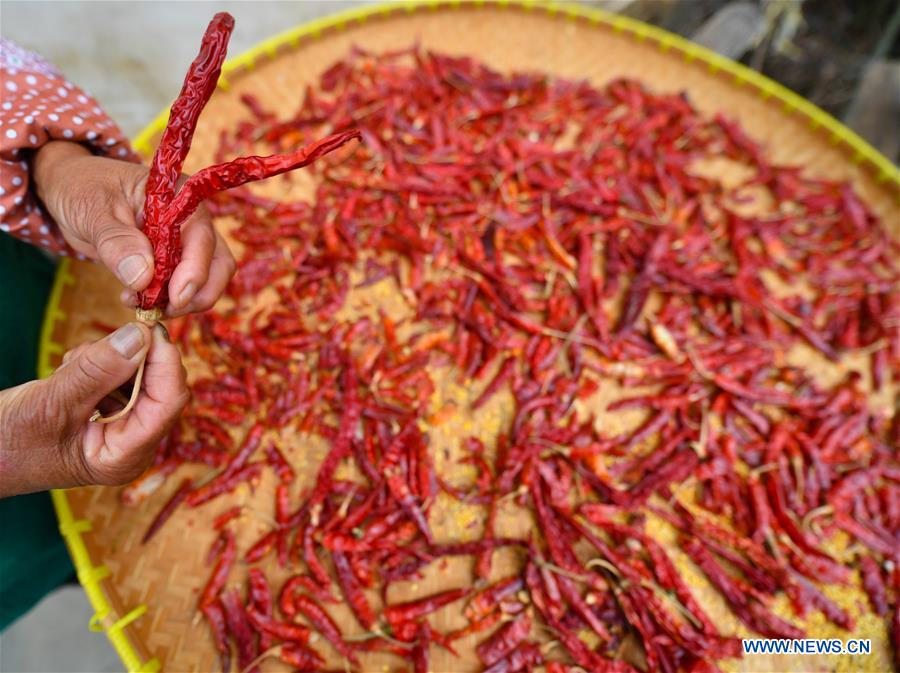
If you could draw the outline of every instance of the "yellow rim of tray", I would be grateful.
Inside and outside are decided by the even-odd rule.
[[[900,188],[900,169],[861,137],[812,103],[785,87],[757,72],[677,35],[634,19],[598,9],[562,3],[527,0],[419,0],[410,2],[378,4],[344,12],[309,22],[266,40],[225,63],[218,86],[228,90],[230,75],[251,72],[259,62],[276,57],[282,51],[299,47],[302,40],[319,38],[325,31],[340,31],[378,17],[403,12],[485,6],[543,12],[570,20],[582,20],[597,25],[604,25],[664,51],[671,51],[688,61],[704,62],[711,71],[732,74],[735,84],[754,87],[763,99],[771,98],[779,101],[787,112],[805,116],[811,128],[822,128],[834,144],[845,144],[852,152],[849,159],[856,164],[867,164],[879,183],[891,182]],[[75,518],[64,490],[54,490],[51,494],[59,522],[59,529],[67,545],[79,579],[95,611],[89,625],[90,630],[105,632],[129,673],[154,673],[162,668],[158,657],[143,662],[124,627],[147,612],[147,606],[142,604],[120,616],[116,614],[100,582],[111,574],[105,565],[94,565],[81,535],[91,530],[91,521]],[[60,298],[65,286],[74,282],[68,259],[63,258],[58,266],[53,287],[45,313],[39,352],[38,371],[41,378],[53,373],[52,358],[61,354],[63,346],[53,340],[54,326],[68,317],[60,306]],[[164,128],[170,114],[167,108],[134,138],[133,147],[143,156],[148,156],[154,151],[153,140]]]

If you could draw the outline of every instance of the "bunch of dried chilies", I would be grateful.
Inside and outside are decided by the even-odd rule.
[[[421,673],[438,650],[474,649],[487,672],[715,671],[719,659],[740,656],[739,640],[705,611],[679,568],[686,557],[725,601],[747,634],[784,639],[804,636],[796,618],[814,613],[850,634],[862,608],[889,621],[896,652],[900,635],[900,419],[871,402],[895,395],[900,359],[897,245],[849,185],[808,178],[800,168],[773,165],[733,121],[700,115],[683,96],[654,94],[635,81],[616,80],[603,87],[527,73],[500,74],[475,61],[412,49],[377,55],[356,51],[328,70],[287,120],[246,95],[247,119],[221,140],[221,158],[264,145],[283,152],[331,130],[359,129],[362,144],[312,167],[318,184],[310,200],[280,201],[243,188],[220,194],[211,204],[240,248],[239,272],[216,310],[175,323],[171,330],[193,363],[193,401],[149,473],[124,492],[128,502],[144,499],[186,462],[193,481],[171,480],[171,498],[147,534],[148,540],[177,508],[201,508],[219,534],[209,554],[210,577],[198,596],[225,670],[252,671],[268,656],[302,671],[359,669],[361,657],[390,652]],[[472,559],[472,581],[406,602],[388,601],[391,590],[452,557]],[[472,421],[455,454],[472,479],[451,478],[431,435],[455,413]],[[483,512],[482,523],[453,537],[435,526],[435,509],[456,503]],[[234,493],[274,483],[271,514],[254,512]],[[294,471],[314,437],[328,445],[314,480]],[[826,585],[862,584],[872,604],[849,610]],[[843,361],[850,354],[864,368],[834,364],[832,381],[816,380],[799,362]],[[269,528],[249,546],[237,544],[243,521],[264,516]],[[467,410],[441,398],[449,380],[470,391]],[[351,298],[381,288],[391,301],[350,310]],[[509,534],[501,523],[511,510],[532,523],[526,534]],[[739,180],[716,179],[708,160],[741,167]],[[434,616],[450,610],[468,624],[448,632]],[[359,624],[337,623],[330,610],[340,600]],[[612,422],[627,413],[639,420],[628,426]],[[615,389],[604,410],[595,401]]]
[[[181,91],[171,108],[168,122],[152,161],[146,184],[142,226],[153,248],[154,273],[150,283],[138,296],[137,319],[152,324],[159,321],[168,302],[168,284],[180,260],[180,228],[204,200],[221,191],[284,173],[307,165],[351,140],[359,137],[358,131],[350,130],[327,137],[303,148],[292,148],[288,153],[268,156],[244,156],[202,169],[178,186],[182,168],[187,156],[200,114],[216,88],[234,21],[231,15],[223,12],[215,15],[204,35],[199,54],[189,68]],[[96,410],[92,422],[111,423],[125,416],[135,404],[140,390],[144,367],[143,361],[138,369],[130,399],[125,407],[105,418]]]

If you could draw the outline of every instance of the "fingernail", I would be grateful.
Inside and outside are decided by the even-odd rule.
[[[137,305],[137,294],[133,290],[126,288],[121,292],[120,297],[121,302],[126,306],[134,309]]]
[[[144,344],[144,338],[143,333],[139,327],[133,323],[129,323],[116,330],[109,338],[111,345],[119,354],[128,359],[132,357],[141,350]]]
[[[196,284],[193,282],[188,282],[179,294],[178,299],[179,306],[184,306],[192,299],[195,294],[197,290]]]
[[[120,261],[117,267],[117,274],[119,278],[125,285],[130,286],[140,278],[149,268],[147,261],[143,256],[136,254],[127,257]]]
[[[162,322],[158,322],[155,327],[160,333],[167,342],[171,344],[171,338],[169,333],[166,327]]]

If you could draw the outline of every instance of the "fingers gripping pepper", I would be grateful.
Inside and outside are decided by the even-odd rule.
[[[150,285],[139,294],[139,306],[145,311],[164,307],[168,300],[168,282],[180,259],[180,224],[196,209],[200,202],[217,192],[305,166],[360,135],[355,131],[345,131],[290,154],[265,157],[245,157],[201,170],[186,182],[176,194],[175,188],[190,146],[199,116],[216,87],[234,23],[233,17],[226,13],[219,13],[211,20],[203,39],[199,55],[188,70],[181,93],[173,104],[167,125],[153,160],[147,182],[144,212],[144,230],[154,249],[154,273]]]
[[[203,200],[218,192],[305,166],[360,135],[357,131],[347,130],[316,142],[312,145],[289,154],[264,157],[245,157],[204,169],[188,180],[176,194],[175,190],[200,114],[216,87],[234,23],[233,17],[226,13],[218,13],[211,21],[203,38],[199,55],[190,66],[180,94],[172,106],[169,119],[151,165],[145,189],[143,228],[153,250],[153,275],[149,285],[138,294],[138,319],[150,323],[158,322],[168,301],[168,284],[181,258],[180,225],[192,214]],[[131,397],[123,409],[105,418],[98,410],[92,417],[92,422],[111,423],[125,416],[135,404],[139,394],[144,367],[143,361],[137,371]]]

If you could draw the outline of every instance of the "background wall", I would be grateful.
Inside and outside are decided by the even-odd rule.
[[[170,103],[179,90],[187,66],[196,54],[200,38],[212,14],[217,11],[228,11],[236,18],[236,26],[229,47],[229,56],[237,55],[266,38],[318,17],[367,4],[359,1],[307,2],[57,2],[9,2],[3,1],[0,34],[22,46],[37,52],[56,65],[71,80],[93,95],[127,135],[133,136]]]

